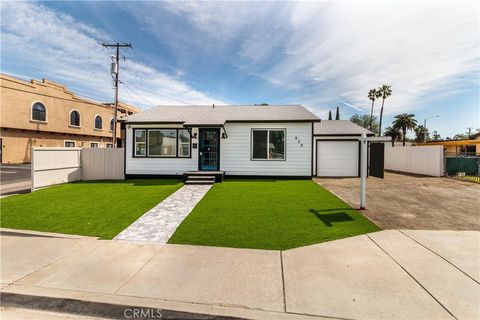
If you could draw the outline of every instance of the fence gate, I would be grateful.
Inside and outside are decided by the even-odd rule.
[[[474,182],[480,183],[480,155],[475,153],[469,154],[468,153],[460,154],[455,153],[445,152],[445,174],[446,176]]]
[[[375,177],[382,178],[383,180],[384,176],[384,147],[385,149],[384,143],[370,143],[370,152],[369,175]]]

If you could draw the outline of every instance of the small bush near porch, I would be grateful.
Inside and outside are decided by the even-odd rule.
[[[183,183],[179,180],[158,180],[101,181],[75,182],[42,189],[29,194],[11,196],[0,200],[1,212],[0,226],[5,228],[22,229],[92,236],[100,237],[104,239],[111,239],[150,209],[181,187]]]
[[[358,235],[379,230],[377,226],[341,200],[311,180],[228,180],[222,183],[215,184],[179,227],[168,243],[249,248],[282,250],[342,238]]]

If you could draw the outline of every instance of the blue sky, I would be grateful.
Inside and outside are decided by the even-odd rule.
[[[121,65],[121,99],[144,108],[159,104],[206,104],[212,103],[249,104],[266,102],[272,104],[301,103],[324,120],[329,110],[339,106],[344,119],[355,113],[370,112],[370,102],[366,97],[368,90],[384,84],[392,85],[393,95],[385,103],[385,125],[389,125],[396,113],[413,112],[421,124],[426,116],[439,114],[439,118],[428,120],[429,131],[437,130],[444,138],[465,131],[467,127],[480,127],[479,100],[479,5],[474,2],[385,2],[150,2],[94,2],[65,1],[61,2],[1,2],[1,71],[24,79],[45,78],[67,84],[70,89],[84,96],[105,101],[112,101],[113,93],[109,70],[110,56],[114,52],[98,45],[98,41],[129,41],[135,49],[121,51],[126,59]],[[376,103],[375,113],[379,114],[380,104]]]

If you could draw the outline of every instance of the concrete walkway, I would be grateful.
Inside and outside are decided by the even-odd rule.
[[[1,233],[1,280],[2,306],[10,308],[37,308],[52,311],[74,312],[93,317],[123,318],[126,308],[159,309],[165,317],[175,315],[179,318],[201,314],[203,319],[220,319],[224,317],[257,319],[478,319],[480,295],[480,233],[476,231],[440,231],[386,230],[378,232],[280,252],[276,251],[173,245],[157,245],[98,240],[90,238],[56,235]]]
[[[180,224],[188,215],[208,191],[212,185],[185,185],[166,199],[150,210],[115,237],[115,240],[120,240],[144,243],[166,244],[177,228]]]

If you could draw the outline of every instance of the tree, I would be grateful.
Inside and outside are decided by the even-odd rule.
[[[466,133],[460,133],[462,134],[457,134],[453,136],[453,140],[464,140],[468,139],[468,134]]]
[[[434,131],[432,136],[432,140],[437,141],[441,139],[440,133],[439,135],[437,132],[438,131]]]
[[[335,120],[340,120],[340,117],[339,108],[337,105],[336,112]]]
[[[329,112],[328,120],[332,120],[332,114],[330,109]]]
[[[384,85],[377,90],[381,93],[380,94],[382,99],[382,104],[380,113],[379,128],[379,136],[381,136],[382,124],[383,115],[384,105],[385,100],[392,94],[391,86],[385,85]]]
[[[373,116],[373,119],[367,114],[359,115],[361,114],[354,114],[350,119],[350,121],[366,129],[370,129],[373,133],[378,131],[378,122],[377,117]],[[372,123],[371,125],[371,120],[373,120]],[[373,127],[372,128],[372,129],[369,128]]]
[[[426,142],[428,135],[428,129],[422,125],[419,125],[414,128],[414,129],[416,136],[415,142]]]
[[[400,138],[401,136],[401,134],[398,128],[394,127],[387,126],[385,129],[384,135],[387,136],[391,137],[392,147],[394,146],[394,142]]]
[[[373,130],[373,117],[374,103],[376,99],[381,97],[381,93],[376,89],[371,89],[368,93],[368,99],[372,101],[371,112],[370,117],[369,130],[373,132],[376,132],[376,130]]]
[[[406,136],[407,130],[415,129],[417,122],[414,114],[403,113],[396,116],[395,115],[395,119],[393,123],[393,127],[396,128],[401,129],[402,131],[403,142],[403,146],[405,146]]]

